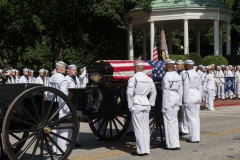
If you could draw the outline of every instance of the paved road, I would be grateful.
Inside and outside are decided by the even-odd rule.
[[[201,120],[201,142],[198,144],[193,144],[185,142],[188,136],[181,137],[181,151],[170,151],[163,149],[163,144],[161,144],[159,148],[159,142],[155,143],[154,139],[151,142],[151,152],[149,156],[139,157],[135,157],[130,155],[131,152],[135,150],[134,147],[135,139],[131,137],[124,136],[116,141],[108,142],[100,141],[96,140],[89,127],[86,123],[81,125],[82,147],[78,149],[74,149],[69,157],[70,160],[133,160],[137,159],[150,160],[160,159],[165,160],[209,160],[228,160],[240,160],[240,106],[235,106],[233,107],[220,107],[213,111],[209,111],[201,110],[200,114]]]

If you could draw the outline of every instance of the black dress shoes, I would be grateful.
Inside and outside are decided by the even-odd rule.
[[[165,148],[168,150],[180,150],[180,148],[178,147],[174,148]]]
[[[83,146],[79,143],[75,143],[74,149],[75,148]]]
[[[132,131],[128,132],[124,135],[134,137],[135,135],[136,134]]]
[[[146,154],[139,154],[135,151],[131,153],[131,155],[136,156],[144,156],[149,154],[144,153]]]
[[[199,143],[199,141],[195,141],[195,142],[189,140],[189,139],[187,140],[186,141],[186,142],[193,143]]]
[[[179,131],[179,136],[189,135],[187,134],[189,133],[180,132]]]

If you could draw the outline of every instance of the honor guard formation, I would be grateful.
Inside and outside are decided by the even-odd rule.
[[[199,113],[202,102],[206,102],[204,108],[210,111],[214,111],[214,100],[219,99],[225,100],[226,98],[232,99],[236,97],[240,98],[240,66],[234,67],[232,65],[226,66],[223,65],[219,66],[212,65],[206,66],[199,65],[198,67],[194,66],[194,62],[191,60],[184,61],[180,60],[176,61],[169,59],[165,61],[165,70],[166,72],[162,80],[162,110],[166,142],[166,149],[171,150],[180,150],[179,136],[188,135],[190,136],[186,142],[193,143],[200,143],[200,120]],[[143,72],[144,68],[144,64],[143,61],[138,61],[134,63],[134,74],[128,81],[126,94],[128,102],[128,107],[131,113],[132,121],[127,131],[126,135],[135,136],[136,140],[136,151],[131,153],[131,155],[138,156],[147,156],[150,152],[150,140],[149,115],[151,108],[155,103],[157,93],[155,85],[152,79]],[[31,83],[36,83],[55,88],[68,95],[68,88],[85,88],[88,82],[88,76],[86,66],[80,70],[80,77],[77,76],[77,65],[68,65],[67,74],[65,77],[67,63],[60,61],[56,61],[56,67],[51,73],[51,77],[49,77],[49,71],[44,69],[39,69],[38,73],[38,77],[34,77],[34,71],[27,68],[22,69],[22,73],[21,77],[17,69],[8,70],[4,73],[0,68],[0,84]],[[236,92],[235,94],[232,90],[225,91],[225,77],[234,77]],[[63,139],[53,136],[57,143],[64,152],[66,150],[67,142]],[[61,132],[57,134],[67,138],[70,134],[68,129],[62,129],[57,131],[53,130],[51,132]],[[66,104],[59,113],[59,119],[70,112]],[[52,145],[52,149],[55,154],[62,154],[55,145]],[[75,147],[81,147],[79,133]],[[70,125],[67,123],[63,123],[59,125],[63,127]],[[46,97],[50,98],[53,95],[46,93]],[[81,111],[77,111],[77,115],[81,116]],[[98,126],[99,122],[94,125]],[[60,102],[62,99],[58,99]]]

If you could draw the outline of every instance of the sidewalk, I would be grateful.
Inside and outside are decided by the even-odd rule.
[[[240,106],[240,99],[236,98],[235,98],[232,100],[228,99],[224,100],[218,99],[215,101],[214,102],[214,107],[230,106]],[[205,102],[202,102],[201,106],[205,106]]]

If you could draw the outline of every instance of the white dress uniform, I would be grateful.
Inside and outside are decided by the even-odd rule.
[[[186,109],[184,105],[182,104],[180,104],[179,120],[179,132],[185,133],[189,133],[187,120],[186,117]],[[181,83],[183,84],[183,79],[182,77],[186,71],[184,70],[179,73],[179,74],[181,77]],[[183,93],[184,92],[180,92],[179,95],[180,98],[183,99]],[[183,91],[183,86],[182,84],[181,86],[181,90]]]
[[[207,96],[206,97],[206,108],[208,108],[210,110],[214,110],[214,104],[213,106],[214,97],[215,87],[215,83],[214,78],[212,74],[207,74],[205,78],[204,86],[204,90]]]
[[[199,112],[202,99],[202,86],[201,79],[198,73],[193,69],[187,71],[186,72],[183,76],[183,81],[184,79],[183,86],[183,104],[184,104],[186,108],[186,112],[187,120],[189,128],[189,140],[193,142],[197,142],[200,141],[200,121]],[[186,63],[184,64],[193,64],[194,62],[190,60],[188,60],[184,62]]]
[[[226,92],[226,98],[228,98],[233,99],[234,97],[234,93],[230,90]],[[229,70],[225,72],[225,77],[234,77],[234,75],[232,71],[230,70]],[[227,83],[227,82],[226,81],[226,83]]]
[[[206,74],[207,76],[206,72],[202,72],[204,73],[201,75],[202,87],[204,85]],[[206,100],[206,92],[205,94],[204,90],[202,90],[202,101],[205,102]]]
[[[182,105],[182,94],[183,90],[182,85],[182,77],[180,76],[175,72],[166,72],[165,76],[163,77],[162,84],[163,95],[162,102],[162,111],[164,119],[164,123],[166,142],[166,147],[169,148],[180,148],[179,138],[178,121],[178,115],[179,105]]]
[[[135,151],[139,154],[150,153],[150,140],[149,119],[149,114],[151,107],[149,106],[153,106],[155,105],[156,93],[156,89],[152,79],[142,72],[136,72],[128,81],[127,94],[128,106],[132,116],[132,122],[133,124],[136,141],[137,150]],[[139,63],[139,62],[134,65],[143,65],[143,63]],[[147,96],[150,92],[150,97],[148,100]]]
[[[218,98],[225,99],[225,95],[224,91],[225,85],[225,79],[224,74],[222,70],[220,70],[216,72],[216,76],[218,87]]]
[[[19,83],[28,83],[28,76],[26,75],[22,75],[19,80]]]
[[[40,84],[44,85],[42,84],[44,84],[43,78],[44,80],[44,77],[38,76],[36,79],[35,83]]]
[[[68,96],[68,84],[67,80],[63,74],[59,73],[55,73],[51,78],[49,82],[49,87],[52,87],[58,89]],[[53,136],[53,139],[56,139],[57,143],[62,150],[65,151],[67,147],[68,142],[58,137]],[[59,112],[59,118],[63,117],[64,116],[70,112],[69,107],[66,105],[65,104]],[[68,137],[69,131],[69,129],[58,129],[56,133],[64,137]],[[55,152],[58,154],[62,154],[56,147],[55,145],[52,146],[53,152]],[[58,98],[57,100],[60,106],[63,102],[63,101],[61,98]],[[62,127],[70,125],[66,123],[61,123],[59,126]],[[51,96],[48,92],[48,97],[52,97]],[[54,132],[56,132],[56,130],[51,130]],[[52,99],[50,98],[49,98],[50,100]]]
[[[68,88],[80,88],[80,85],[79,80],[77,76],[75,76],[76,78],[76,82],[71,76],[67,75],[66,77],[68,84]],[[75,142],[80,143],[80,133],[78,133],[77,141]],[[81,116],[81,111],[77,111],[77,115],[80,116]],[[79,130],[80,128],[80,122],[78,122]]]
[[[80,86],[81,88],[85,88],[88,82],[88,75],[86,69],[86,67],[85,67],[80,70],[83,70],[82,74],[79,76]]]
[[[236,92],[238,96],[239,99],[240,97],[240,72],[238,69],[235,74],[235,78],[236,88]]]

